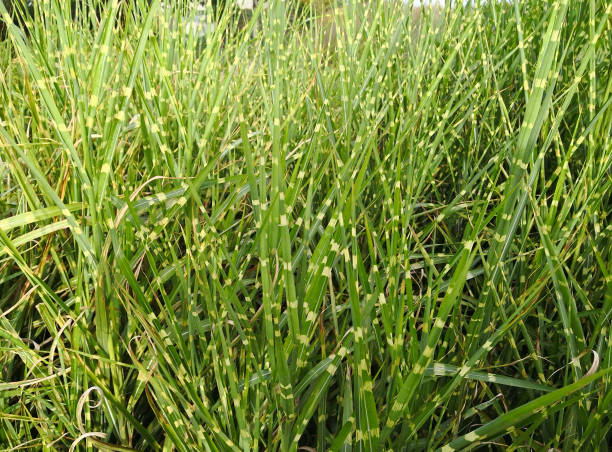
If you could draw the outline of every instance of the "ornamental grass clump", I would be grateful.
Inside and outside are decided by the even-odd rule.
[[[187,1],[82,1],[72,15],[69,0],[34,1],[32,17],[18,27],[0,2],[8,36],[0,44],[0,445],[7,450],[333,450],[455,450],[479,446],[483,450],[607,450],[611,435],[612,309],[612,5],[609,1],[495,2],[413,9],[411,2],[344,2],[324,8],[296,0],[262,2],[246,17],[230,2],[216,12]],[[203,16],[210,25],[203,35],[189,31]]]

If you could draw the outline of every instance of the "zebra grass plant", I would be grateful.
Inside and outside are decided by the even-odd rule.
[[[325,10],[296,1],[259,2],[245,24],[232,4],[218,14],[200,49],[196,33],[184,32],[199,13],[192,2],[109,1],[96,17],[97,2],[80,2],[81,18],[74,19],[67,0],[36,1],[27,34],[16,25],[4,1],[0,6],[8,37],[0,46],[0,444],[7,450],[333,450],[455,450],[464,449],[607,450],[611,433],[612,185],[612,6],[608,1],[496,2],[414,10],[412,2],[350,2]],[[328,45],[331,24],[335,42]]]

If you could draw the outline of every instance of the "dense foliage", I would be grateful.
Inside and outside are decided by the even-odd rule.
[[[486,2],[479,6],[416,8],[392,1],[344,2],[336,9],[310,8],[301,1],[270,0],[247,15],[227,6],[205,33],[193,33],[197,10],[187,2],[133,1],[81,2],[73,15],[68,0],[37,1],[27,25],[8,25],[8,38],[0,44],[0,446],[5,449],[68,450],[374,450],[453,450],[479,445],[484,450],[607,450],[612,422],[612,212],[612,3],[607,0]],[[12,20],[0,2],[4,20]]]

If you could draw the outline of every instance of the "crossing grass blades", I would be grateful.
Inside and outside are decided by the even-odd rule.
[[[260,2],[246,21],[232,2],[215,13],[209,3],[203,11],[216,21],[201,46],[187,24],[202,12],[187,1],[77,2],[54,0],[35,2],[25,30],[4,0],[0,5],[7,32],[0,49],[0,445],[7,450],[319,451],[384,450],[607,450],[611,438],[612,180],[612,5],[609,1],[491,2],[421,9],[402,2]]]

